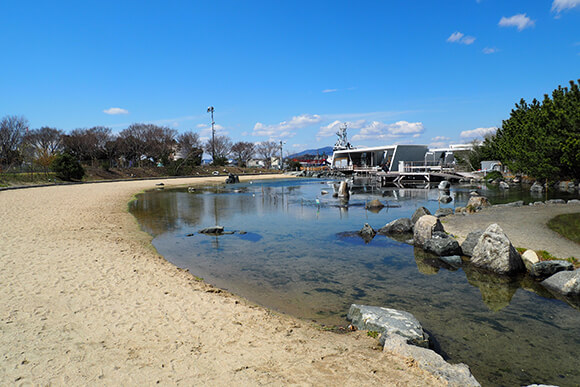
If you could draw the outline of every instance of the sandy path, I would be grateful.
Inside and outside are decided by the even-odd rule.
[[[39,188],[0,192],[0,385],[151,385],[155,384],[214,385],[304,384],[321,385],[438,385],[442,383],[400,356],[373,349],[377,342],[360,332],[344,335],[321,331],[309,323],[276,314],[198,281],[189,273],[179,270],[159,256],[150,245],[150,237],[140,230],[134,218],[125,210],[133,193],[151,188],[159,181],[136,181]],[[207,182],[213,179],[166,180],[166,184],[187,184]]]
[[[441,219],[446,231],[456,236],[461,242],[469,232],[478,229],[485,230],[490,224],[495,223],[499,224],[514,246],[535,250],[546,250],[556,257],[561,258],[567,258],[573,256],[580,259],[580,245],[561,236],[547,227],[547,222],[555,216],[566,213],[580,213],[580,204],[551,204],[540,206],[508,207],[496,207],[486,208],[479,213],[468,215],[453,215]]]

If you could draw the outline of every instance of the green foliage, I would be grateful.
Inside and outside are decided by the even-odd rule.
[[[379,335],[380,334],[376,331],[368,331],[367,334],[367,336],[371,337],[375,339],[377,339]]]
[[[288,163],[289,169],[292,171],[299,171],[301,167],[301,163],[295,160],[290,160]]]
[[[487,160],[497,160],[498,156],[495,147],[493,136],[486,136],[482,143],[473,143],[473,150],[455,152],[454,156],[458,164],[471,171],[478,171],[481,167],[481,162]]]
[[[502,179],[503,177],[502,173],[498,171],[492,171],[486,174],[486,180],[490,180]]]
[[[541,103],[535,99],[529,105],[523,98],[511,112],[509,119],[503,121],[502,127],[498,130],[492,140],[492,147],[503,163],[513,172],[526,174],[537,179],[549,179],[553,180],[580,176],[580,86],[571,80],[569,88],[559,87],[552,92],[552,96],[545,95]]]
[[[62,153],[64,154],[57,155],[51,165],[51,169],[55,172],[57,178],[66,181],[81,180],[85,174],[84,168],[82,166],[79,161],[74,158],[75,157],[68,153]]]

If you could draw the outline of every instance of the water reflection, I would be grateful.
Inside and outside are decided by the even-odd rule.
[[[425,206],[433,213],[439,208],[464,206],[472,190],[477,189],[492,200],[520,200],[514,191],[507,195],[481,186],[461,186],[451,188],[452,203],[444,205],[438,202],[438,189],[361,189],[346,202],[320,192],[333,190],[333,182],[308,181],[258,182],[221,187],[201,187],[190,193],[187,189],[145,193],[131,204],[131,209],[144,229],[154,235],[154,245],[168,260],[219,287],[226,288],[255,302],[286,313],[328,324],[346,324],[344,317],[351,303],[387,306],[409,311],[419,319],[451,361],[468,363],[477,378],[485,384],[521,385],[533,382],[572,385],[580,379],[575,360],[580,356],[578,312],[549,294],[535,282],[525,278],[507,280],[476,271],[467,264],[453,265],[405,243],[412,235],[389,237],[378,234],[367,245],[357,233],[366,222],[376,230],[395,219],[410,216],[417,207]],[[219,224],[236,233],[231,235],[211,236],[197,234],[198,229]],[[377,213],[365,210],[365,202],[377,199],[390,206]]]

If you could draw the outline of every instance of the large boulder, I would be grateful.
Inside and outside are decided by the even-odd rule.
[[[413,214],[411,218],[413,225],[418,221],[418,219],[425,215],[431,215],[430,211],[427,208],[423,207],[419,207]]]
[[[495,224],[491,224],[480,237],[478,242],[474,249],[471,261],[473,265],[493,272],[498,274],[507,275],[513,275],[525,271],[525,266],[520,255],[514,247],[499,225]]]
[[[461,245],[461,247],[463,255],[472,257],[471,256],[473,255],[473,251],[479,240],[484,231],[479,229],[473,231],[468,234],[466,238]]]
[[[413,231],[413,224],[410,218],[401,218],[393,221],[387,224],[380,229],[379,228],[379,233],[384,234],[398,234],[409,233]]]
[[[439,219],[434,216],[430,215],[425,215],[418,219],[414,226],[414,238],[415,246],[424,247],[426,241],[432,238],[434,232],[440,231],[444,231],[444,228]]]
[[[560,260],[553,260],[551,261],[546,261],[538,262],[532,265],[529,271],[530,276],[537,279],[545,279],[559,272],[564,271],[570,271],[574,270],[574,266],[571,262]]]
[[[466,206],[466,210],[471,213],[481,211],[483,208],[491,206],[491,205],[486,197],[482,196],[471,196]]]
[[[374,237],[376,235],[376,231],[367,223],[365,223],[362,229],[358,232],[360,236],[364,239],[365,243],[369,243]]]
[[[442,356],[429,349],[407,344],[405,338],[396,334],[385,338],[384,346],[383,350],[393,352],[399,355],[412,358],[418,366],[420,368],[446,381],[448,386],[461,387],[473,387],[480,386],[479,383],[471,373],[469,367],[462,363],[454,364],[450,364],[445,361]]]
[[[435,232],[432,238],[426,241],[423,247],[425,250],[439,256],[444,256],[461,255],[461,249],[458,242],[453,238],[443,232]]]
[[[351,321],[353,325],[360,329],[364,330],[375,331],[381,334],[380,341],[383,346],[386,338],[392,335],[398,335],[404,337],[407,343],[428,348],[429,345],[428,336],[424,331],[419,321],[410,313],[390,308],[371,306],[352,304],[347,315],[347,319]]]
[[[541,286],[542,285],[549,290],[566,296],[574,296],[576,297],[580,296],[580,270],[575,270],[573,271],[562,271],[557,273],[553,275],[541,282]]]

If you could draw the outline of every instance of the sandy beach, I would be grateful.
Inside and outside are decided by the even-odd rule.
[[[324,331],[310,323],[275,313],[199,281],[191,274],[168,263],[152,248],[150,236],[141,230],[135,219],[127,211],[127,204],[133,195],[143,190],[155,188],[159,180],[46,187],[0,192],[0,354],[0,381],[2,385],[263,385],[446,385],[442,381],[420,369],[408,358],[380,350],[375,340],[360,332],[341,334]],[[176,179],[164,181],[166,185],[199,184],[224,181],[224,176],[216,178]]]

